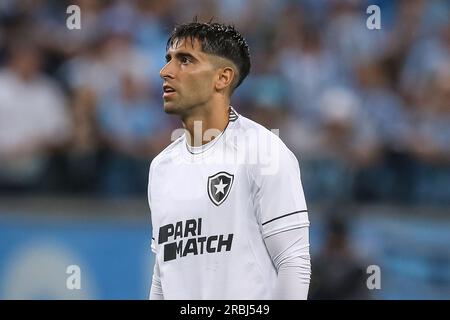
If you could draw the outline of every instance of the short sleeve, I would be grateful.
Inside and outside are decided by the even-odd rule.
[[[305,226],[309,226],[309,221],[306,203],[301,179],[299,163],[295,156],[284,144],[280,142],[269,155],[268,161],[264,161],[266,165],[259,164],[253,167],[253,176],[256,187],[256,201],[257,215],[264,239],[279,232]]]

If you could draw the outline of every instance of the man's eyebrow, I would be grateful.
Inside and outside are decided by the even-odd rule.
[[[191,54],[187,52],[177,52],[173,55],[175,55],[175,58],[180,59],[184,57],[190,58],[191,60],[198,61],[198,59]],[[172,56],[171,54],[167,53],[165,57],[167,62],[168,61],[171,60]]]

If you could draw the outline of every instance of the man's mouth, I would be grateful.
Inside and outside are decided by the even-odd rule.
[[[171,86],[167,85],[163,85],[163,97],[166,97],[174,93],[175,93],[175,88],[174,90]]]
[[[175,90],[172,86],[165,84],[163,86],[163,91],[166,92],[174,92]]]

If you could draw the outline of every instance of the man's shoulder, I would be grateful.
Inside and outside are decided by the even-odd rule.
[[[236,148],[245,154],[245,164],[248,164],[249,174],[255,183],[259,185],[262,180],[273,179],[273,177],[281,176],[286,173],[289,175],[296,174],[299,169],[299,161],[297,157],[288,146],[284,143],[280,137],[278,128],[267,128],[253,120],[244,117],[240,117],[240,123],[236,128],[241,131],[236,135]]]
[[[155,168],[154,167],[166,164],[168,163],[178,155],[179,151],[179,146],[183,144],[184,138],[184,134],[175,140],[164,149],[156,156],[154,158],[151,163],[151,167]]]
[[[288,148],[279,136],[279,128],[272,128],[268,129],[259,123],[246,117],[240,116],[237,126],[235,127],[236,131],[236,136],[243,139],[237,139],[245,142],[245,146],[248,148],[275,147],[280,148],[285,150],[289,150]]]

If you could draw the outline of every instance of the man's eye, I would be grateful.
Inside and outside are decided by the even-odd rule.
[[[182,65],[183,64],[186,64],[192,61],[187,57],[182,57],[181,60]]]

